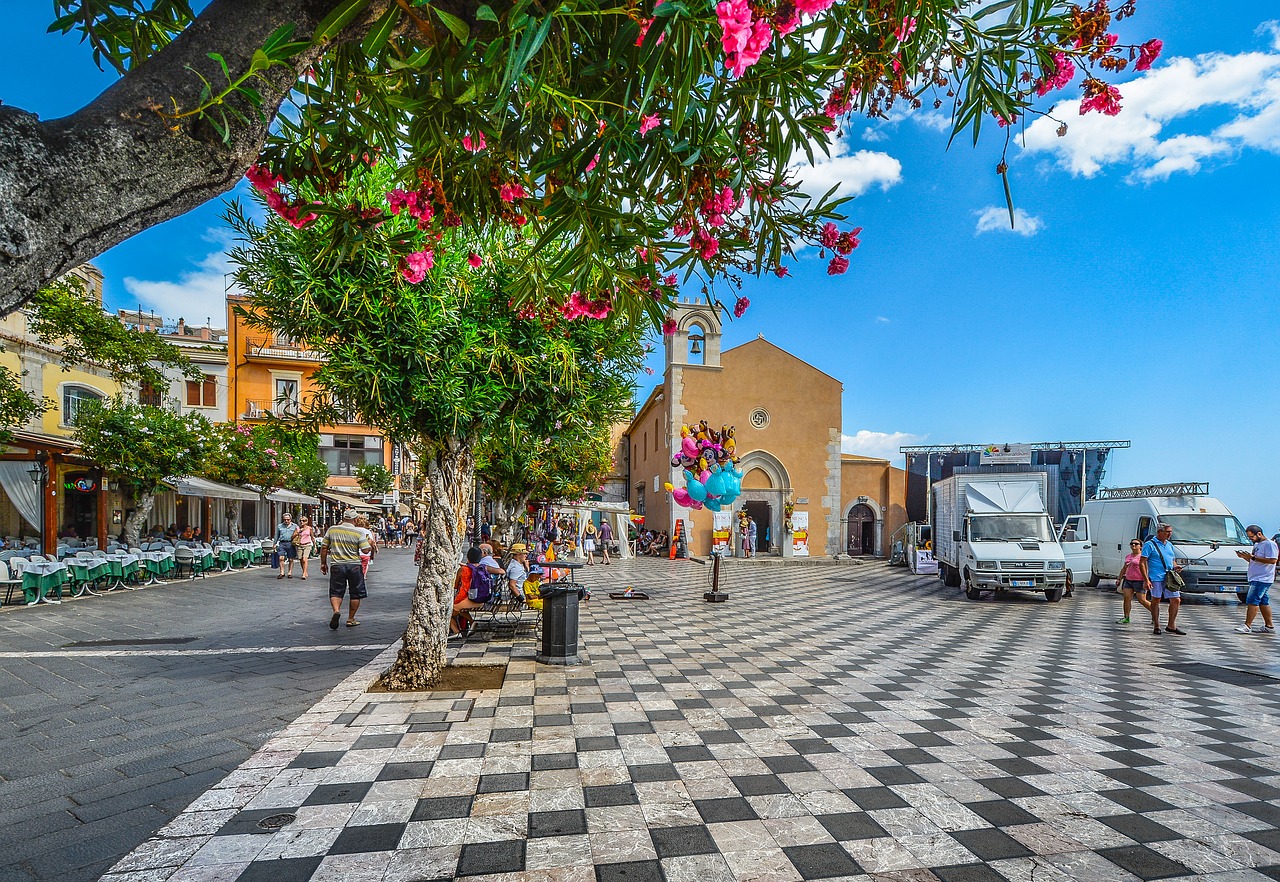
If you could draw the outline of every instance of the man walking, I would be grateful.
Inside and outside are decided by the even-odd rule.
[[[286,510],[282,516],[282,522],[277,527],[275,540],[279,564],[279,573],[276,579],[284,579],[286,575],[286,564],[288,569],[288,578],[292,579],[292,569],[297,556],[297,549],[294,543],[294,536],[298,529],[297,525],[292,522],[291,514]]]
[[[346,509],[343,514],[342,522],[328,529],[320,542],[321,573],[330,575],[329,595],[332,611],[329,627],[333,630],[338,629],[343,596],[349,589],[350,597],[346,627],[357,627],[356,613],[362,600],[367,597],[366,583],[360,556],[372,550],[368,531],[355,525],[356,513],[353,509]],[[331,572],[329,561],[333,558]]]
[[[1258,633],[1275,634],[1269,601],[1269,590],[1274,582],[1277,560],[1280,556],[1276,542],[1266,538],[1260,526],[1250,525],[1245,532],[1254,544],[1252,552],[1236,551],[1237,556],[1249,562],[1247,575],[1249,586],[1246,602],[1245,624],[1235,629],[1239,633]],[[1252,624],[1261,610],[1264,625],[1256,630]]]
[[[1167,577],[1170,572],[1179,572],[1182,568],[1173,565],[1175,550],[1170,540],[1174,530],[1169,524],[1160,523],[1156,535],[1143,545],[1141,564],[1145,586],[1151,601],[1150,607],[1153,623],[1153,634],[1161,634],[1160,619],[1160,602],[1162,598],[1168,601],[1168,619],[1164,633],[1184,636],[1186,632],[1176,627],[1176,619],[1180,603],[1180,591],[1172,586]]]

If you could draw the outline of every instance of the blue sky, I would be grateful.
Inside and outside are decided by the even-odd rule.
[[[1012,187],[1023,230],[981,221],[990,208],[1004,209],[996,166],[1001,145],[994,126],[976,149],[958,141],[952,149],[930,113],[880,123],[852,120],[833,163],[805,174],[812,183],[838,179],[859,196],[849,208],[851,222],[865,229],[848,274],[831,278],[812,249],[792,264],[794,279],[747,282],[750,311],[725,329],[726,348],[761,334],[843,381],[846,449],[900,460],[897,444],[1129,439],[1134,446],[1115,455],[1108,485],[1203,479],[1244,520],[1280,530],[1274,453],[1280,410],[1276,391],[1280,322],[1274,305],[1280,238],[1280,37],[1273,3],[1255,0],[1224,4],[1148,1],[1118,30],[1125,42],[1160,37],[1165,53],[1150,73],[1122,77],[1125,111],[1117,118],[1079,117],[1072,88],[1055,97],[1071,130],[1059,140],[1048,121],[1031,122],[1009,149]],[[220,314],[223,274],[220,201],[128,240],[95,261],[105,273],[108,305],[149,308],[196,323]],[[72,112],[110,83],[76,39],[45,34],[50,4],[31,2],[9,12],[0,63],[0,100],[52,118]]]

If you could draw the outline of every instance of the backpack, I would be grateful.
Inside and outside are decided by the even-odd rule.
[[[468,594],[468,599],[473,602],[484,603],[489,601],[493,592],[493,578],[485,566],[468,564],[471,570],[471,579]]]

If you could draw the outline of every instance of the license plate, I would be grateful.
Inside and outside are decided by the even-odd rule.
[[[1236,590],[1229,586],[1218,586],[1217,590],[1220,592],[1233,592]]]
[[[1034,580],[1015,580],[1010,581],[1011,587],[1034,587],[1035,583]]]

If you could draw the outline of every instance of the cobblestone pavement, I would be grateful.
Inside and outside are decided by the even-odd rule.
[[[413,572],[410,552],[389,549],[377,558],[370,576],[370,598],[360,612],[361,627],[329,631],[325,584],[316,568],[310,580],[277,580],[264,568],[37,607],[5,607],[0,616],[0,824],[7,833],[0,849],[0,880],[93,880],[249,757],[271,736],[400,636],[404,623]]]
[[[465,877],[546,882],[707,882],[842,879],[942,882],[1204,879],[1216,882],[1280,879],[1280,691],[1273,638],[1234,634],[1243,611],[1223,601],[1189,602],[1180,616],[1185,638],[1114,623],[1120,604],[1115,593],[1086,589],[1056,605],[1033,596],[972,602],[937,581],[874,565],[731,566],[726,574],[732,600],[719,606],[700,601],[701,568],[689,562],[639,561],[585,572],[597,590],[583,617],[584,664],[566,669],[534,663],[531,640],[471,641],[457,653],[459,663],[510,660],[501,690],[403,695],[365,693],[380,659],[350,677],[105,876],[110,882],[252,880],[420,880]],[[630,584],[649,591],[653,600],[613,601],[604,592]],[[274,833],[258,822],[284,812],[297,818]]]

